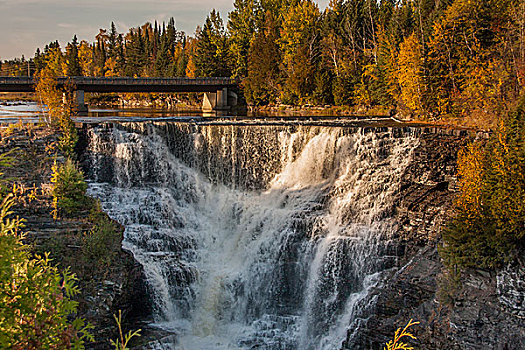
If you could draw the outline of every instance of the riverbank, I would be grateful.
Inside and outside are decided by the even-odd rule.
[[[87,96],[87,104],[98,106],[128,108],[149,108],[172,109],[195,110],[202,110],[202,95],[197,93],[185,94],[153,93],[121,94],[114,93],[104,94],[92,93]]]
[[[35,93],[14,93],[10,92],[8,93],[4,92],[0,92],[0,103],[22,101],[26,102],[37,101],[37,97]]]

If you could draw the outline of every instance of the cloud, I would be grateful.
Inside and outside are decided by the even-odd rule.
[[[72,29],[70,28],[75,28],[76,26],[76,25],[69,23],[57,23],[58,27],[63,28]]]

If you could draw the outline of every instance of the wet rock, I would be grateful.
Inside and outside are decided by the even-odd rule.
[[[521,264],[516,263],[508,266],[497,274],[497,293],[499,302],[500,302],[505,310],[518,317],[525,318],[525,267]]]

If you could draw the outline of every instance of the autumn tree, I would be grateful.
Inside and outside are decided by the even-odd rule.
[[[314,84],[313,69],[314,60],[316,55],[316,48],[318,37],[318,21],[320,17],[319,9],[316,4],[309,0],[304,0],[298,2],[295,6],[291,6],[283,16],[282,28],[279,43],[286,79],[283,94],[284,101],[290,103],[302,103],[307,102],[311,96],[312,88]]]
[[[278,28],[272,13],[269,10],[266,15],[266,22],[264,27],[256,35],[250,46],[248,58],[248,77],[244,80],[245,94],[248,102],[256,105],[260,105],[275,102],[279,94],[280,86],[279,66],[280,60],[280,52],[277,44],[278,34]]]
[[[478,142],[470,145],[459,154],[458,165],[458,173],[460,182],[460,194],[456,202],[456,215],[443,235],[445,243],[441,250],[441,254],[448,266],[497,268],[514,258],[518,250],[523,244],[525,236],[525,101],[523,97],[516,110],[508,115],[485,146]]]
[[[93,51],[89,43],[83,40],[80,44],[78,51],[79,63],[83,76],[94,76],[94,68]]]
[[[400,88],[400,98],[403,104],[411,110],[415,112],[422,112],[422,106],[421,97],[424,91],[423,80],[422,73],[423,73],[422,48],[416,34],[413,34],[405,39],[400,46],[397,65],[398,69],[397,73],[397,77]]]
[[[35,91],[43,107],[47,108],[48,122],[60,131],[61,135],[58,142],[58,146],[66,156],[72,157],[74,153],[74,148],[78,139],[77,131],[71,118],[76,114],[76,102],[74,96],[74,88],[69,81],[66,83],[62,91],[58,89],[56,79],[57,75],[49,64],[36,75],[37,83],[35,87]]]
[[[463,0],[456,0],[444,13],[443,18],[435,25],[432,39],[429,44],[429,51],[427,61],[428,80],[426,84],[429,89],[427,96],[427,109],[450,115],[457,115],[465,117],[475,111],[481,112],[487,109],[498,110],[497,101],[501,101],[500,81],[511,86],[505,57],[504,46],[502,41],[505,24],[507,21],[509,1],[492,0],[479,2]],[[479,90],[486,97],[480,100],[475,96]],[[514,100],[515,96],[507,96]],[[483,66],[488,62],[488,67]]]

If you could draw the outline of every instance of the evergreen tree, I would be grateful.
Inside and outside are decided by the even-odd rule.
[[[194,61],[199,75],[207,77],[224,77],[232,75],[229,66],[229,53],[226,35],[220,14],[213,9],[208,17],[207,17],[203,27],[197,34],[197,38],[196,49],[194,57]]]
[[[177,31],[175,25],[175,21],[173,17],[171,17],[168,23],[166,30],[167,43],[169,52],[171,55],[175,52],[174,51],[177,41]]]
[[[156,76],[164,77],[168,75],[168,70],[170,66],[171,62],[171,56],[169,48],[170,46],[169,39],[168,35],[164,35],[161,40],[161,44],[159,49],[155,63],[155,72]]]
[[[257,10],[255,0],[234,0],[234,11],[229,13],[228,29],[230,37],[230,49],[233,60],[233,75],[236,77],[245,77],[247,74],[247,70],[248,52],[252,38],[256,29],[257,15]]]
[[[73,38],[72,42],[67,45],[66,50],[67,75],[68,76],[82,76],[82,70],[79,61],[78,45],[78,40],[75,34]]]
[[[137,76],[141,76],[145,63],[146,63],[144,45],[141,29],[139,27],[136,31],[130,30],[128,42],[126,46],[126,64],[125,75],[132,77]]]
[[[108,57],[110,58],[114,58],[116,61],[118,54],[118,38],[119,34],[116,29],[114,22],[111,22],[111,27],[110,32],[108,36]]]

